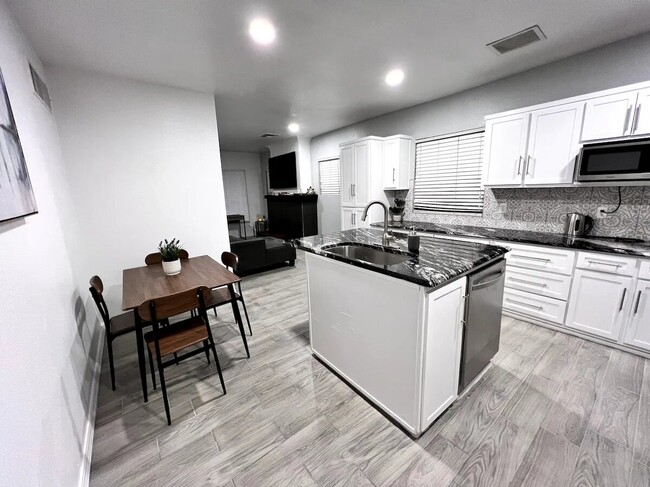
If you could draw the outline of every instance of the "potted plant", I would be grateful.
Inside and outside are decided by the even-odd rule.
[[[390,206],[389,209],[391,216],[392,221],[396,223],[402,223],[403,213],[404,213],[406,200],[402,198],[395,197],[393,200],[394,202],[394,206]]]
[[[160,242],[158,247],[162,258],[162,264],[165,274],[169,276],[179,274],[181,271],[180,253],[182,249],[180,242],[175,238],[170,241],[166,239]]]

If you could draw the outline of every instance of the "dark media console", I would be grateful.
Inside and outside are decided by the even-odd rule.
[[[268,217],[269,225],[268,234],[275,237],[285,239],[299,238],[318,234],[317,203],[318,195],[314,194],[284,194],[282,195],[266,195],[268,210]]]

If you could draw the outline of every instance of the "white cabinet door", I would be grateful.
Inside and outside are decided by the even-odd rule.
[[[650,134],[650,89],[645,89],[640,91],[639,90],[636,106],[634,123],[632,133],[632,135],[639,135]]]
[[[429,294],[427,298],[427,318],[425,324],[425,355],[421,418],[421,430],[426,429],[456,398],[458,394],[459,374],[464,313],[463,298],[465,294],[466,277]]]
[[[621,328],[625,320],[633,298],[632,293],[632,279],[628,277],[576,269],[572,286],[566,322],[566,326],[612,340],[618,340]]]
[[[553,184],[572,184],[576,158],[579,151],[578,141],[584,110],[584,103],[575,103],[534,111],[531,115],[531,123],[524,181],[524,185]]]
[[[356,214],[357,209],[353,208],[345,207],[341,207],[341,230],[343,231],[352,229],[356,228],[355,222]]]
[[[400,140],[396,138],[389,139],[384,142],[383,153],[383,173],[382,178],[384,188],[393,188],[397,186],[399,174],[398,174],[400,163]]]
[[[637,95],[637,91],[632,91],[595,98],[586,102],[583,128],[581,136],[581,141],[585,141],[630,135],[633,111],[636,103]]]
[[[350,145],[341,147],[340,152],[341,176],[341,205],[354,205],[353,194],[353,187],[355,174],[354,155],[354,145]]]
[[[370,153],[368,140],[354,145],[354,160],[355,164],[354,169],[353,198],[354,204],[358,206],[366,205],[368,203],[369,183],[369,163]]]
[[[624,341],[627,344],[647,350],[650,350],[650,281],[643,280],[639,280],[632,298],[632,304],[631,315]]]
[[[488,186],[513,186],[520,185],[523,180],[523,165],[526,152],[530,118],[530,113],[525,113],[488,120],[486,124],[485,158],[487,162],[484,177],[484,184]]]

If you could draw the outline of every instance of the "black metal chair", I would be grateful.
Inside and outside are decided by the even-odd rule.
[[[228,288],[224,287],[211,289],[210,296],[206,302],[206,309],[214,309],[215,315],[216,317],[216,308],[220,306],[226,305],[231,302],[231,297]],[[221,255],[221,260],[224,266],[236,274],[237,273],[239,260],[237,255],[231,252],[224,251]],[[241,302],[243,307],[249,330],[250,335],[252,336],[252,329],[241,287],[241,281],[236,283],[237,288],[235,291],[235,300]]]
[[[97,276],[93,276],[90,280],[90,285],[89,290],[98,308],[105,326],[107,346],[108,350],[112,390],[116,390],[113,351],[112,342],[118,337],[126,334],[135,331],[135,317],[133,311],[117,315],[111,317],[103,296],[103,290],[104,288],[102,280]]]
[[[154,265],[163,263],[162,254],[159,252],[148,254],[145,258],[145,265],[149,266],[150,265]],[[185,260],[189,258],[189,254],[185,249],[181,249],[179,257],[181,260]]]
[[[223,392],[227,393],[207,315],[205,305],[205,297],[209,294],[209,290],[204,287],[182,292],[171,296],[147,301],[138,307],[139,318],[152,323],[152,331],[146,333],[144,337],[148,352],[154,388],[156,387],[153,359],[155,353],[168,425],[171,425],[171,416],[164,375],[164,369],[169,366],[185,359],[204,352],[209,359],[209,351],[212,351],[216,364]],[[171,323],[164,327],[158,326],[172,317],[195,310],[195,315],[183,320]],[[163,363],[162,357],[175,354],[198,344],[202,345]]]

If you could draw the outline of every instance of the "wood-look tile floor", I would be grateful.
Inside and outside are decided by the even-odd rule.
[[[167,370],[173,425],[167,426],[159,390],[153,393],[148,404],[142,402],[133,336],[116,340],[117,391],[111,392],[107,361],[102,368],[92,463],[91,486],[111,485],[322,486],[422,485],[433,486],[650,486],[650,364],[644,359],[506,317],[503,322],[501,348],[489,369],[472,391],[454,404],[418,441],[412,440],[309,354],[305,259],[300,253],[295,268],[283,268],[244,279],[243,285],[254,333],[249,339],[251,358],[246,357],[232,313],[223,307],[218,319],[211,318],[228,392],[224,397],[213,365],[198,357]]]

